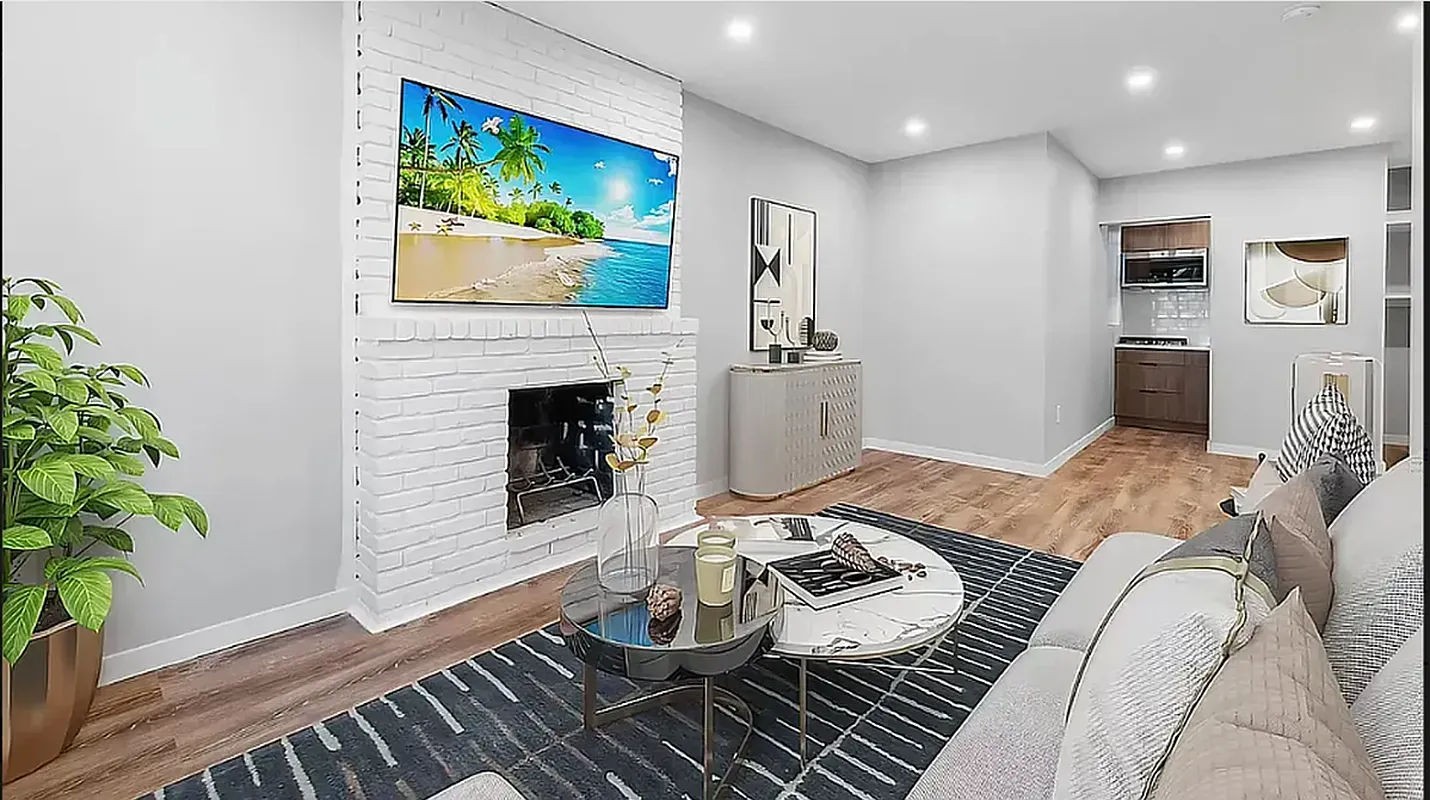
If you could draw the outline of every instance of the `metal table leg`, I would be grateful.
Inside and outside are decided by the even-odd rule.
[[[807,762],[806,752],[807,748],[807,660],[802,657],[799,661],[799,677],[798,681],[799,691],[798,703],[799,717],[798,723],[799,727],[799,755],[802,766]]]
[[[683,699],[700,699],[702,706],[702,779],[704,800],[716,800],[724,790],[739,763],[753,730],[753,714],[746,702],[735,694],[715,684],[711,676],[695,682],[670,687],[599,708],[596,692],[597,671],[594,666],[586,664],[583,673],[583,723],[586,730],[593,730],[602,725],[622,719],[637,713],[673,703]],[[745,725],[744,734],[723,775],[715,777],[713,760],[715,743],[714,710],[716,704],[729,710]]]

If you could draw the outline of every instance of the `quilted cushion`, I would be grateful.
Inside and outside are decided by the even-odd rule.
[[[1325,455],[1340,457],[1362,481],[1367,483],[1375,478],[1377,459],[1370,438],[1341,393],[1333,384],[1327,384],[1293,419],[1276,462],[1280,478],[1287,481]]]
[[[1365,745],[1369,758],[1382,782],[1387,800],[1424,800],[1424,679],[1423,662],[1424,634],[1423,627],[1412,636],[1370,682],[1350,709],[1353,721]]]
[[[1080,669],[1059,754],[1053,797],[1063,800],[1141,798],[1191,707],[1229,652],[1233,651],[1250,635],[1250,626],[1264,617],[1274,604],[1275,573],[1269,538],[1252,515],[1230,519],[1177,546],[1139,574],[1105,618]]]
[[[1324,645],[1348,703],[1353,703],[1374,675],[1423,623],[1424,605],[1424,519],[1423,458],[1407,458],[1363,490],[1329,528],[1334,550],[1332,606],[1323,633]]]
[[[1154,800],[1217,798],[1221,800],[1378,800],[1383,797],[1380,783],[1343,700],[1310,617],[1303,606],[1296,590],[1257,627],[1248,644],[1229,657],[1208,687],[1173,746],[1151,795]]]
[[[1313,480],[1312,470],[1306,470],[1272,492],[1262,501],[1259,513],[1268,530],[1274,548],[1279,589],[1278,599],[1283,599],[1292,588],[1300,588],[1302,599],[1318,630],[1324,627],[1332,599],[1332,544]]]

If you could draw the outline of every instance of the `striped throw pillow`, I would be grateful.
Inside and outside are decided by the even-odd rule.
[[[1277,471],[1283,481],[1287,481],[1324,456],[1335,456],[1344,461],[1358,478],[1367,483],[1375,478],[1377,461],[1370,438],[1341,393],[1334,385],[1327,384],[1292,421],[1276,462]]]

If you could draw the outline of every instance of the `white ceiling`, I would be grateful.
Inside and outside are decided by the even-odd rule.
[[[1312,17],[1284,23],[1280,17],[1290,2],[507,2],[510,9],[681,79],[687,90],[863,161],[875,162],[1024,134],[1049,130],[1101,178],[1410,138],[1411,36],[1396,31],[1396,15],[1418,3],[1328,2]],[[1135,98],[1123,87],[1125,73],[1137,65],[1154,67],[1161,77],[1151,94]],[[742,46],[725,37],[726,24],[738,16],[754,23],[754,39]],[[928,132],[917,140],[903,134],[903,121],[914,114],[929,121]],[[1380,122],[1371,133],[1353,133],[1347,123],[1360,114],[1374,114]],[[1174,138],[1187,146],[1182,160],[1165,160],[1162,147]]]

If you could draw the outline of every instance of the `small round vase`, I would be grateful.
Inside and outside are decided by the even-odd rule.
[[[834,331],[824,330],[814,332],[810,339],[810,344],[816,351],[827,352],[837,349],[839,340],[837,335]]]

